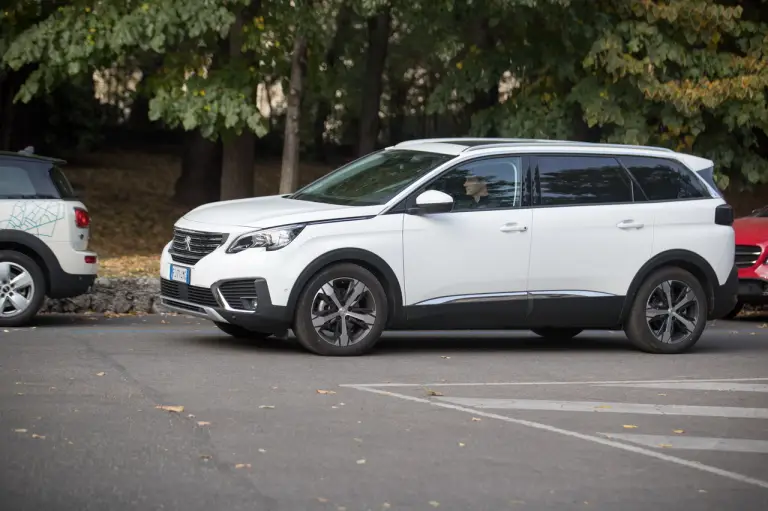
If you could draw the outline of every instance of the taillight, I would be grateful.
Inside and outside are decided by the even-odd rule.
[[[96,264],[97,260],[97,256],[93,256],[89,255],[84,257],[84,260],[86,264]]]
[[[85,210],[81,208],[74,208],[75,216],[75,223],[78,228],[85,228],[89,227],[90,223],[90,217],[89,213]]]

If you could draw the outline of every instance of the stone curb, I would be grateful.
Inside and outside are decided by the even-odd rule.
[[[160,306],[158,298],[160,290],[160,279],[152,277],[130,278],[116,278],[98,277],[95,282],[90,292],[73,298],[57,299],[46,298],[40,312],[45,313],[73,313],[78,314],[90,312],[97,313],[111,312],[120,314],[135,313],[158,313],[166,311]]]

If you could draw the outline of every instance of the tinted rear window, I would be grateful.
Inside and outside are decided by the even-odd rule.
[[[69,183],[61,170],[48,162],[42,161],[33,161],[12,157],[10,158],[0,158],[0,199],[49,199],[74,198],[74,193]]]
[[[704,185],[691,171],[672,161],[655,158],[621,156],[620,160],[635,178],[649,200],[655,201],[688,199],[706,197],[710,196]]]
[[[628,176],[617,160],[611,157],[589,156],[539,156],[538,161],[538,177],[541,193],[540,204],[548,206],[561,205],[577,205],[619,203],[633,202],[632,185]]]

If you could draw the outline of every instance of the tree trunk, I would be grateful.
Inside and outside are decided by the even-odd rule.
[[[287,103],[280,186],[279,185],[279,194],[287,194],[295,191],[298,179],[300,144],[300,126],[301,104],[304,79],[306,75],[307,38],[297,32],[295,39],[292,53],[290,87]]]
[[[223,135],[223,151],[220,196],[221,200],[229,200],[252,197],[254,193],[254,186],[255,136],[246,125],[241,135],[231,132]],[[229,39],[229,55],[230,61],[235,61],[241,58],[243,19],[243,13],[239,13],[230,30]]]
[[[11,151],[11,138],[15,107],[13,100],[16,93],[16,83],[14,71],[10,71],[0,76],[0,150]]]
[[[383,85],[382,80],[388,48],[388,42],[390,33],[391,15],[389,6],[385,10],[367,20],[368,30],[368,44],[366,56],[366,67],[362,89],[362,99],[360,119],[360,128],[358,146],[358,155],[362,156],[375,150],[380,127],[379,116],[380,101]]]
[[[389,144],[394,145],[403,141],[408,97],[408,94],[411,84],[391,76],[389,82],[391,85],[391,92],[389,130]]]
[[[185,133],[182,153],[181,174],[176,182],[175,187],[174,201],[182,205],[192,208],[207,203],[217,201],[220,197],[222,153],[220,142],[207,139],[201,135],[199,130]]]
[[[351,24],[353,10],[349,2],[345,1],[340,7],[336,19],[336,31],[333,39],[325,57],[326,72],[329,76],[333,76],[334,69],[339,56],[343,51],[348,30]],[[314,139],[314,148],[317,160],[327,162],[327,156],[325,152],[325,143],[324,139],[325,125],[328,117],[332,112],[332,101],[328,96],[321,95],[317,105],[313,127]]]

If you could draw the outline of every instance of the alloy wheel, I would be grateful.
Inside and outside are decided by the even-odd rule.
[[[371,290],[361,281],[350,278],[337,278],[326,283],[317,291],[312,302],[311,311],[311,321],[317,335],[326,342],[332,345],[343,347],[357,344],[368,335],[376,320],[376,304]]]
[[[646,322],[651,332],[658,341],[667,344],[676,344],[684,341],[693,334],[699,321],[701,310],[700,303],[693,289],[683,282],[675,280],[666,280],[655,287],[648,299],[646,305]]]
[[[0,318],[8,318],[20,315],[29,308],[35,293],[35,288],[34,281],[30,272],[20,265],[12,262],[0,262]]]

